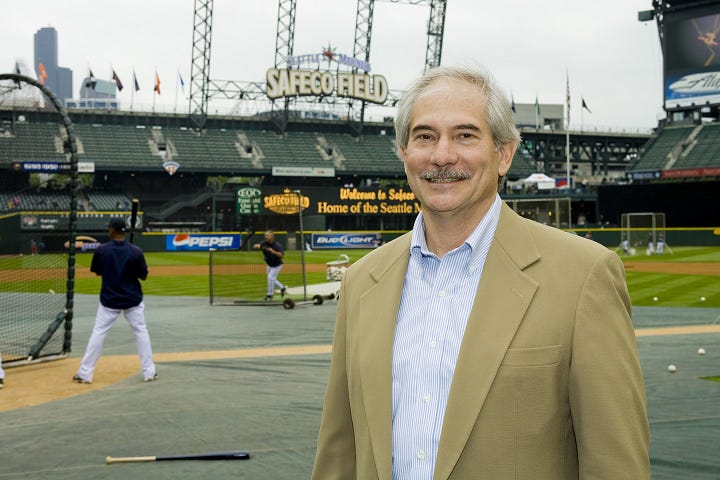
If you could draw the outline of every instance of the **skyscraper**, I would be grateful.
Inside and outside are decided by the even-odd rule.
[[[63,103],[65,99],[72,98],[72,70],[67,68],[58,66],[58,48],[57,31],[52,27],[45,27],[38,30],[34,35],[34,67],[36,72],[38,72],[40,63],[44,65],[47,76],[45,84]]]

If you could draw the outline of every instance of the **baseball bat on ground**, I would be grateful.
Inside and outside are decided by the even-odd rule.
[[[130,226],[130,235],[129,242],[133,244],[135,234],[137,219],[139,207],[139,198],[133,198],[132,203],[131,217]]]
[[[162,457],[158,456],[119,457],[108,456],[106,459],[106,464],[119,463],[149,462],[160,461],[187,460],[246,460],[250,458],[249,452],[245,451],[229,451],[227,452],[216,452],[190,455],[170,456],[166,456]]]

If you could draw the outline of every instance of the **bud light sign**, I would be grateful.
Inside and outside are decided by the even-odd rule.
[[[211,249],[238,249],[240,245],[240,235],[236,234],[181,234],[166,235],[166,251],[207,251]]]
[[[318,234],[312,233],[312,248],[335,248],[373,248],[377,246],[379,239],[378,234],[374,233],[359,233],[355,234],[343,233],[322,233]]]

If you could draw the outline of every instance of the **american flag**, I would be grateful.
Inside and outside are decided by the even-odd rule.
[[[568,128],[570,123],[571,98],[570,92],[569,79],[569,74],[566,70],[566,88],[567,116],[567,123],[566,128]]]

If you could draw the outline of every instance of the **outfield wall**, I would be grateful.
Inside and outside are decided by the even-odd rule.
[[[64,251],[69,233],[60,230],[30,231],[26,228],[20,228],[21,216],[11,215],[0,218],[0,254],[31,253],[31,244],[43,245],[47,252]],[[666,242],[669,246],[720,246],[720,227],[705,227],[697,228],[668,228],[664,230]],[[592,239],[610,248],[619,247],[623,228],[576,228],[567,230],[583,237],[589,232]],[[135,243],[148,252],[159,252],[168,251],[168,236],[186,232],[167,233],[155,232],[139,232],[135,237]],[[242,244],[244,249],[250,249],[252,244],[262,241],[263,232],[258,232],[248,241],[246,232],[217,232],[187,233],[191,235],[236,237],[233,249]],[[106,219],[102,217],[102,233],[98,232],[99,228],[88,232],[79,227],[78,236],[87,248],[78,247],[80,252],[92,249],[92,243],[108,241],[104,227]],[[300,232],[275,231],[276,238],[286,249],[295,250],[301,245]],[[405,231],[388,231],[347,232],[337,231],[332,234],[381,234],[385,243],[405,233]],[[327,231],[311,230],[305,232],[305,240],[309,242],[312,234],[327,234]],[[649,229],[633,229],[633,231],[649,231]]]
[[[720,227],[718,228],[671,228],[665,229],[666,244],[671,247],[678,246],[720,246]],[[620,245],[622,229],[618,228],[597,228],[567,230],[584,237],[589,231],[592,239],[610,248],[614,248]],[[167,251],[167,234],[153,233],[140,234],[136,238],[136,243],[146,251],[158,252]],[[296,250],[301,243],[299,232],[275,231],[276,240],[285,248],[291,250]],[[248,242],[245,234],[238,232],[220,232],[220,234],[228,234],[241,235],[244,245],[244,249],[249,249],[253,243],[262,242],[262,232],[259,232]],[[382,231],[383,241],[388,242],[405,233],[404,231]],[[306,242],[313,233],[318,234],[328,232],[316,231],[306,231],[305,236]],[[369,233],[373,234],[379,232],[332,232],[335,233]],[[636,231],[648,231],[651,229],[632,229]]]

